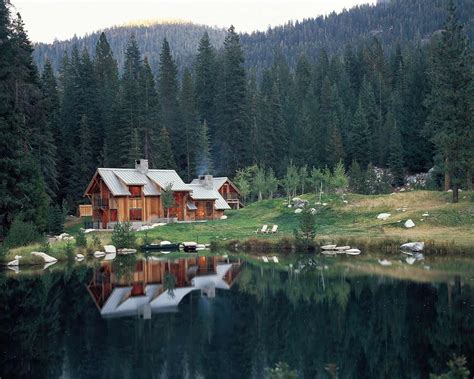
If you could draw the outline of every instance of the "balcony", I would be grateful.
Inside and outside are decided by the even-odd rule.
[[[93,198],[93,199],[92,203],[94,208],[108,208],[109,206],[109,199],[107,198]]]
[[[237,202],[239,201],[239,197],[238,194],[234,193],[224,193],[224,195],[223,196],[226,201],[232,201]]]

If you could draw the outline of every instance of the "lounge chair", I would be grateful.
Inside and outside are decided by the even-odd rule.
[[[266,256],[262,256],[262,259],[264,263],[268,263],[269,262],[267,257]]]
[[[278,231],[278,225],[274,224],[276,225],[273,225],[272,229],[268,231],[267,232],[267,233],[272,234],[277,233]]]
[[[272,256],[274,257],[272,258],[274,263],[279,263],[279,261],[277,257],[276,256]]]
[[[256,233],[258,234],[260,233],[264,234],[267,233],[268,227],[268,225],[264,224],[266,225],[263,225],[261,229],[257,229]]]

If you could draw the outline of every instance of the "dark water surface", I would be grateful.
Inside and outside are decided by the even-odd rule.
[[[50,268],[40,273],[0,272],[0,378],[263,378],[266,369],[281,361],[298,371],[298,378],[426,378],[430,373],[446,372],[446,362],[453,354],[466,356],[472,374],[474,366],[474,300],[473,275],[454,273],[436,275],[433,270],[413,269],[413,280],[407,280],[405,271],[401,271],[404,279],[396,279],[397,275],[380,274],[380,266],[371,271],[321,261],[297,274],[279,270],[272,264],[262,267],[235,258],[217,257],[166,260],[125,258],[111,263],[79,264],[54,270]]]

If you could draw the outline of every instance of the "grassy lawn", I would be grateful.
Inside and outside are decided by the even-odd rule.
[[[413,192],[374,196],[348,195],[344,196],[345,203],[340,195],[323,196],[322,201],[328,205],[318,207],[317,222],[318,239],[331,240],[337,238],[396,238],[404,240],[431,240],[435,242],[450,242],[455,241],[458,246],[474,247],[474,193],[461,193],[460,204],[450,204],[450,194],[442,192],[420,191]],[[203,223],[183,224],[172,224],[156,228],[147,232],[149,238],[156,241],[164,240],[179,241],[191,240],[206,243],[216,240],[242,240],[256,237],[264,239],[278,239],[284,236],[291,236],[297,227],[299,217],[282,198],[254,203],[241,210],[226,212],[228,219]],[[261,235],[254,232],[264,224],[279,224],[278,234]],[[310,201],[310,206],[316,207],[317,195],[306,195],[302,197]],[[377,220],[377,215],[383,212],[391,213],[391,217],[385,221]],[[407,219],[412,219],[416,225],[413,229],[406,229],[403,225]],[[426,212],[430,216],[423,216]],[[143,231],[138,235],[143,236]]]
[[[471,253],[474,247],[474,192],[462,192],[458,204],[451,204],[449,192],[413,191],[411,192],[375,196],[353,195],[323,195],[322,202],[328,205],[315,205],[319,198],[312,194],[301,196],[310,202],[310,206],[318,209],[317,218],[317,238],[319,242],[329,242],[346,243],[370,250],[375,250],[384,241],[392,239],[398,248],[398,242],[420,240],[437,244],[454,245]],[[179,223],[162,226],[146,232],[137,232],[137,243],[142,245],[145,235],[153,242],[168,240],[175,242],[194,241],[201,243],[208,243],[215,241],[247,240],[257,238],[275,242],[285,236],[291,237],[298,226],[300,216],[294,213],[294,209],[288,208],[285,199],[273,199],[250,204],[243,209],[225,212],[229,219],[198,223]],[[41,251],[41,245],[35,245],[10,250],[2,260],[11,260],[16,254],[24,255],[32,251]],[[81,218],[67,221],[66,232],[74,236],[85,223]],[[65,258],[65,242],[58,242],[51,245],[51,254],[59,259]],[[279,224],[278,234],[257,234],[256,230],[266,224],[270,226]],[[110,243],[111,233],[97,233],[104,244]],[[384,221],[376,219],[377,215],[383,212],[391,213],[391,217]],[[416,225],[413,229],[406,229],[403,225],[407,219],[412,219]]]

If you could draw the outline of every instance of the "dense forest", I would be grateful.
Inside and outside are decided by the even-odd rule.
[[[20,16],[11,14],[11,7],[2,0],[0,4],[0,130],[2,134],[0,165],[1,204],[0,209],[2,233],[6,232],[16,217],[32,222],[41,230],[47,230],[48,207],[60,205],[71,213],[82,199],[83,191],[97,167],[130,167],[135,159],[146,157],[154,168],[175,168],[187,181],[204,172],[230,176],[250,165],[270,168],[279,179],[287,173],[288,167],[333,168],[341,164],[354,173],[372,167],[387,169],[392,186],[402,185],[406,173],[426,172],[434,166],[445,175],[446,189],[452,186],[455,202],[459,187],[472,186],[474,84],[471,46],[460,21],[454,3],[445,3],[443,30],[427,42],[416,39],[394,38],[391,44],[376,35],[353,45],[350,39],[339,49],[329,44],[319,50],[317,56],[276,48],[268,65],[262,64],[260,73],[246,65],[243,40],[231,26],[227,31],[221,48],[212,44],[218,36],[204,32],[199,41],[192,64],[182,68],[181,75],[170,44],[165,37],[160,48],[156,75],[135,34],[129,34],[124,52],[114,53],[106,33],[97,34],[93,52],[74,44],[70,52],[65,50],[56,73],[50,60],[46,60],[39,74],[32,58],[33,51]],[[400,12],[397,6],[380,5],[376,7],[361,7],[342,14],[346,18],[354,11],[354,26],[361,13]],[[468,9],[470,2],[464,2],[460,9]],[[350,32],[357,36],[357,28]]]
[[[291,69],[295,68],[299,57],[303,54],[310,60],[316,60],[323,48],[328,54],[343,53],[348,44],[355,48],[362,46],[375,37],[379,40],[386,53],[393,51],[398,43],[411,43],[426,44],[441,30],[446,17],[446,0],[394,0],[377,6],[362,5],[341,12],[302,21],[289,22],[285,25],[271,28],[264,32],[257,32],[240,35],[245,58],[245,67],[260,76],[263,70],[270,68],[273,64],[275,52],[279,52],[285,56]],[[127,25],[104,29],[120,70],[124,63],[124,52],[130,35],[135,34],[142,57],[147,56],[154,75],[158,74],[160,48],[165,37],[169,43],[180,74],[186,68],[192,69],[196,48],[204,32],[208,33],[212,45],[217,48],[221,48],[226,34],[225,30],[187,23],[152,23],[147,24]],[[56,41],[51,44],[35,43],[34,59],[41,70],[48,59],[52,62],[55,73],[59,70],[64,52],[70,53],[75,45],[81,50],[87,48],[89,54],[93,55],[100,32],[96,32],[83,37],[75,37],[66,41]],[[469,0],[455,0],[460,20],[465,26],[466,33],[470,40],[474,41],[474,3]]]

